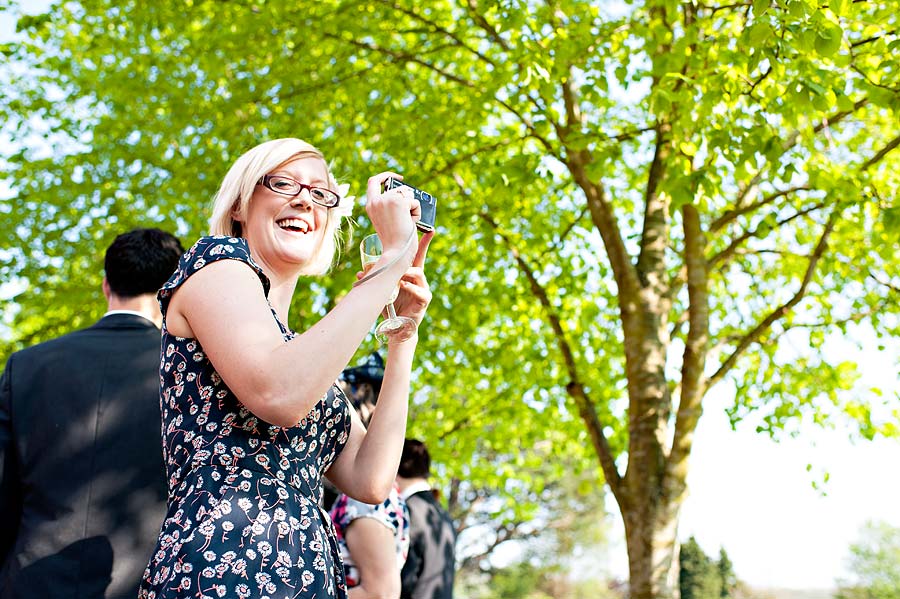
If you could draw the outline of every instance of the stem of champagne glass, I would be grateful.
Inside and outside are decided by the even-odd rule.
[[[396,312],[395,311],[393,302],[387,304],[387,308],[389,319],[393,319],[397,318]]]

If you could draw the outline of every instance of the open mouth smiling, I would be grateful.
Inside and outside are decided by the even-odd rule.
[[[310,224],[303,220],[296,218],[286,218],[282,219],[279,219],[276,223],[281,229],[293,232],[304,233],[310,232]]]

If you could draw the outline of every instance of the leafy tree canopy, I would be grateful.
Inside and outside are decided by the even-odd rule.
[[[579,0],[542,3],[514,0],[441,2],[327,0],[299,5],[262,0],[159,2],[88,0],[55,5],[47,14],[19,19],[24,40],[0,48],[8,59],[0,68],[4,181],[11,194],[0,202],[0,276],[7,285],[8,350],[87,324],[101,311],[99,255],[115,234],[133,225],[157,224],[191,239],[204,232],[208,201],[232,159],[260,141],[285,135],[309,139],[333,159],[338,174],[360,195],[367,176],[390,167],[437,196],[439,233],[428,256],[435,299],[422,337],[412,432],[428,441],[450,477],[498,489],[515,517],[536,512],[535,495],[559,476],[572,476],[597,493],[602,473],[626,519],[634,598],[664,596],[692,439],[708,389],[727,380],[737,391],[728,411],[734,422],[752,415],[762,431],[776,437],[803,417],[825,424],[851,421],[862,437],[897,433],[896,399],[867,388],[851,362],[825,358],[824,339],[868,328],[886,345],[898,336],[898,244],[900,167],[898,15],[894,1],[768,0],[715,4],[651,0],[610,4]],[[291,316],[297,329],[317,318],[349,287],[356,269],[353,243],[333,275],[300,287]],[[368,223],[358,209],[356,240]]]

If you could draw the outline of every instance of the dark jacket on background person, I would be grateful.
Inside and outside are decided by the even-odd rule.
[[[13,353],[0,380],[0,599],[104,599],[134,598],[166,511],[166,483],[160,445],[159,377],[160,331],[152,322],[136,314],[111,313],[89,328]]]
[[[435,497],[431,490],[424,490],[405,497],[410,516],[410,543],[407,560],[401,572],[401,599],[452,599],[455,564],[455,528],[449,515]]]

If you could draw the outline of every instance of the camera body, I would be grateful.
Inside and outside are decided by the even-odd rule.
[[[430,194],[397,179],[391,178],[385,180],[382,186],[382,192],[404,186],[408,187],[413,190],[414,196],[419,202],[421,207],[421,218],[416,224],[419,230],[426,232],[434,231],[436,210],[436,198]]]

